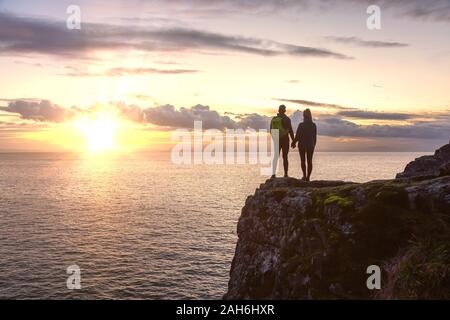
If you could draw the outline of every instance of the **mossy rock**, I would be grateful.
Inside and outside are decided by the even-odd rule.
[[[407,239],[410,239],[420,220],[416,212],[408,210],[404,208],[377,200],[369,202],[358,214],[353,215],[352,219],[354,220],[355,232],[352,237],[357,244],[354,248],[356,256],[362,259],[368,256],[368,249],[373,257],[382,258],[395,255],[399,247],[406,245]]]
[[[250,279],[251,285],[251,295],[257,299],[263,299],[271,294],[273,290],[275,282],[276,276],[275,272],[273,270],[269,270],[261,274],[256,274]]]
[[[281,200],[285,197],[289,190],[289,188],[284,187],[282,188],[275,188],[271,190],[270,189],[269,196],[275,198],[277,202],[281,202]]]
[[[405,188],[393,185],[389,185],[391,186],[386,186],[381,188],[375,195],[375,199],[389,205],[400,206],[406,207],[408,203],[408,197],[407,192],[403,189]]]
[[[304,263],[304,257],[303,257],[299,255],[294,255],[294,256],[290,258],[287,262],[287,264],[286,269],[287,273],[291,273],[295,271],[296,271],[297,268]]]
[[[342,196],[337,195],[333,194],[329,196],[324,200],[324,205],[336,204],[337,205],[341,208],[344,209],[351,207],[353,205],[353,201],[351,199],[342,197]]]
[[[331,246],[334,246],[339,244],[341,240],[341,236],[340,233],[333,231],[329,231],[329,236],[328,241]]]
[[[437,242],[429,240],[423,240],[413,244],[402,260],[400,261],[396,295],[399,297],[418,299],[432,299],[439,298],[450,299],[450,244],[447,242]]]
[[[261,219],[263,221],[267,220],[270,216],[270,214],[266,208],[265,210],[261,210],[258,214],[258,215]]]

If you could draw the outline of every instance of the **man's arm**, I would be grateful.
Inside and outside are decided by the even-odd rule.
[[[287,116],[288,124],[289,134],[291,138],[291,140],[295,140],[294,134],[290,118],[288,117]]]
[[[300,139],[301,131],[301,124],[299,124],[299,125],[296,132],[295,137],[292,142],[291,145],[292,148],[295,148],[296,144]]]

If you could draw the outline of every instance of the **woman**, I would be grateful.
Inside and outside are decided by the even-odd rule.
[[[312,120],[312,115],[310,109],[306,109],[303,113],[303,122],[299,124],[296,134],[295,138],[291,144],[292,148],[295,148],[297,141],[299,145],[299,150],[301,161],[301,166],[303,174],[302,180],[306,181],[310,181],[310,177],[312,172],[313,165],[312,167],[313,156],[317,138],[317,129],[315,125]],[[307,162],[307,169],[306,166],[306,160]]]

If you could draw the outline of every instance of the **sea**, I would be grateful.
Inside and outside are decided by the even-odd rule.
[[[0,299],[220,299],[226,291],[230,268],[237,240],[236,227],[245,200],[267,179],[257,165],[182,165],[172,163],[169,152],[124,156],[99,157],[59,153],[2,153],[0,157]],[[358,182],[394,178],[396,173],[403,171],[405,165],[424,153],[394,153],[316,152],[312,180],[342,180]],[[290,176],[300,177],[300,165],[297,152],[290,152]]]

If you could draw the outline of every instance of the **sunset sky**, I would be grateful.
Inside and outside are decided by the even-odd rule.
[[[310,107],[319,130],[319,151],[431,151],[450,140],[450,0],[332,1],[285,0],[247,1],[241,0],[87,1],[67,0],[49,1],[0,0],[0,151],[56,151],[79,150],[86,146],[106,145],[114,132],[115,143],[131,150],[161,150],[169,146],[170,132],[178,128],[193,128],[193,120],[203,120],[204,128],[265,128],[280,103],[285,103],[296,124],[301,118],[297,111]],[[381,7],[381,30],[369,30],[366,25],[367,7],[375,3]],[[67,9],[72,4],[81,8],[81,30],[70,30],[66,27]]]

